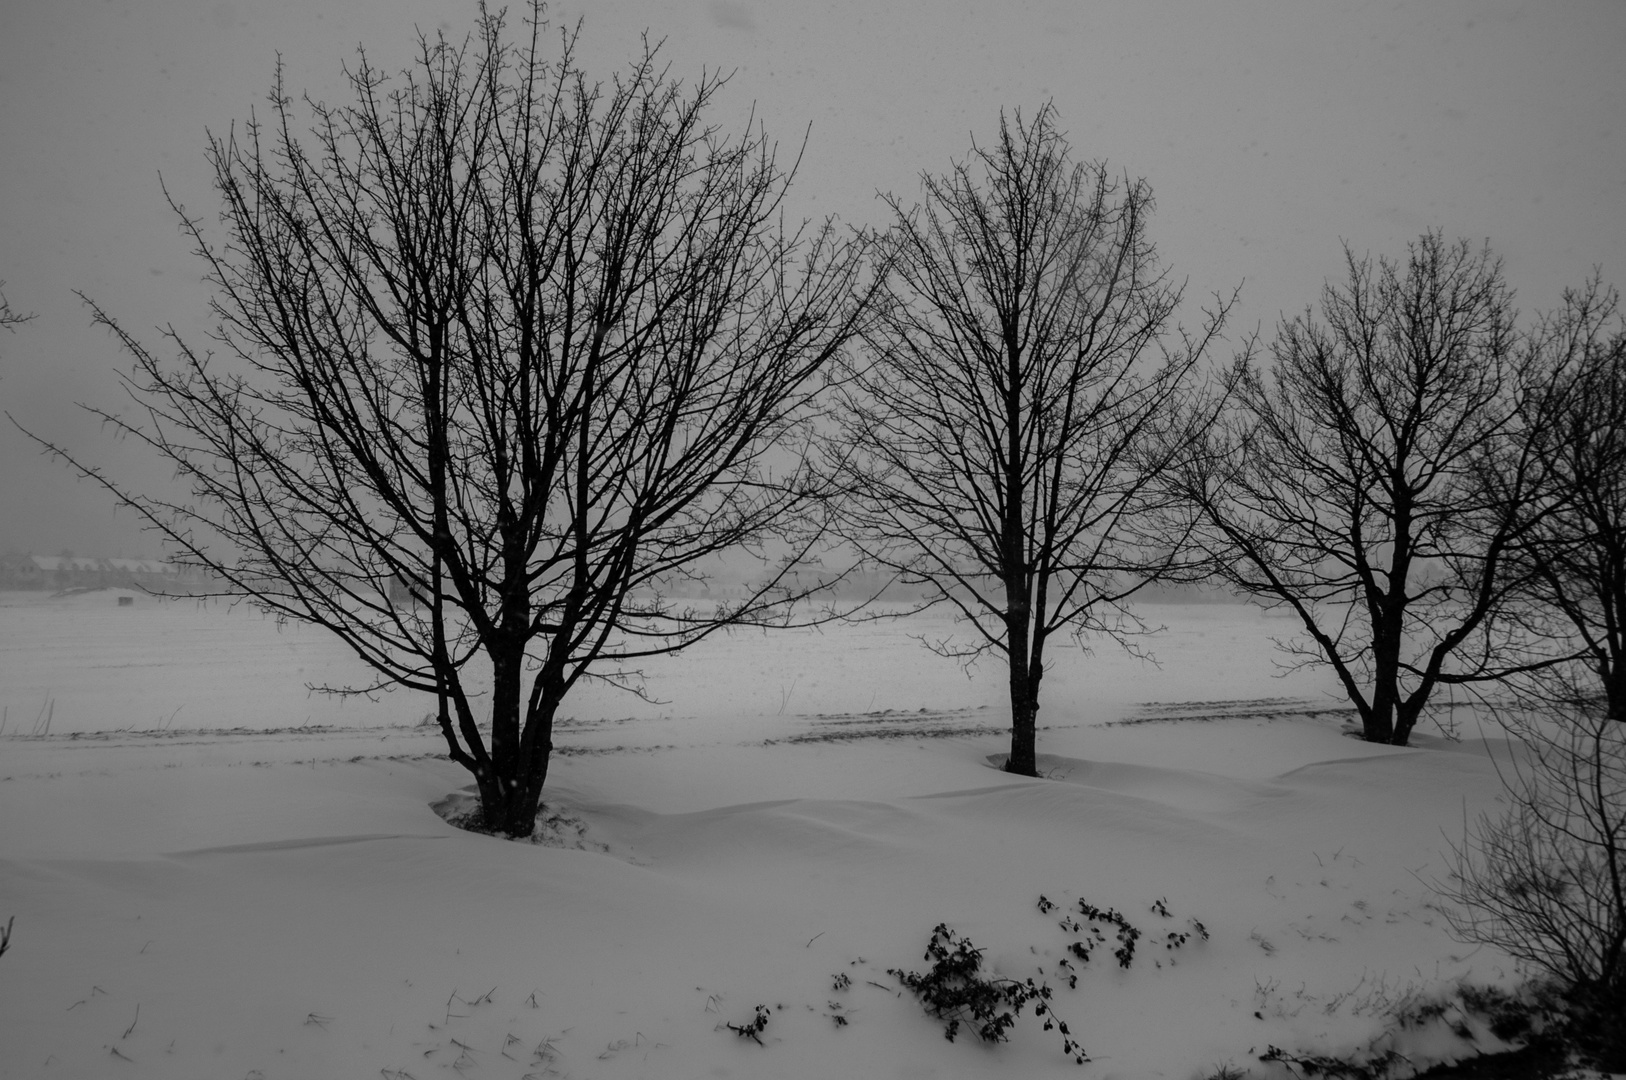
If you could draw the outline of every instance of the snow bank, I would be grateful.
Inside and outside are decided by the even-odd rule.
[[[403,694],[345,706],[347,724],[299,729],[254,696],[313,667],[345,662],[309,631],[289,633],[246,612],[90,601],[1,607],[0,686],[25,703],[47,680],[79,730],[39,737],[0,737],[0,916],[16,915],[14,947],[0,962],[0,1013],[7,1075],[168,1077],[980,1077],[985,1075],[1195,1078],[1229,1062],[1272,1077],[1256,1057],[1271,1045],[1307,1052],[1353,1051],[1379,1037],[1408,1002],[1449,991],[1456,980],[1507,981],[1505,959],[1451,942],[1425,883],[1443,872],[1443,834],[1497,795],[1490,743],[1423,738],[1416,749],[1375,748],[1347,738],[1313,678],[1273,683],[1265,621],[1247,608],[1168,608],[1161,671],[1110,654],[1067,657],[1047,681],[1040,780],[1002,774],[997,673],[964,674],[918,649],[904,625],[857,627],[784,638],[745,633],[648,670],[660,706],[586,695],[560,733],[540,842],[520,845],[460,831],[444,822],[468,784]],[[886,971],[915,969],[937,922],[973,939],[999,973],[1049,979],[1056,1008],[1094,1060],[1080,1069],[1030,1017],[999,1047],[949,1041]],[[1035,905],[1042,894],[1066,909],[1080,899],[1119,910],[1150,935],[1129,971],[1098,954],[1071,990],[1058,975],[1071,935]],[[1432,1028],[1401,1047],[1420,1061],[1465,1051]],[[1168,951],[1149,940],[1196,917],[1211,935]],[[762,1046],[729,1032],[761,1003],[771,1009]],[[179,705],[174,723],[158,731],[115,730]]]

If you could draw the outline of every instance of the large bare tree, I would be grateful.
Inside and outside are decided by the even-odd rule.
[[[725,625],[774,619],[789,595],[778,572],[730,604],[684,607],[666,599],[671,582],[719,552],[774,541],[776,555],[794,557],[808,540],[791,528],[815,492],[797,444],[824,367],[854,332],[863,246],[830,226],[787,230],[782,215],[790,176],[759,126],[725,134],[706,118],[725,80],[708,74],[688,86],[671,79],[651,49],[606,84],[591,81],[572,61],[573,33],[552,60],[538,2],[514,45],[500,15],[484,13],[469,40],[422,39],[413,64],[388,78],[363,55],[348,74],[354,102],[338,108],[311,101],[306,132],[278,78],[270,118],[208,143],[226,239],[181,213],[213,282],[223,357],[202,353],[170,330],[175,356],[158,356],[97,306],[94,312],[136,360],[128,385],[141,417],[105,419],[174,463],[192,491],[185,501],[132,492],[82,463],[185,553],[268,610],[330,629],[389,684],[435,694],[448,753],[476,778],[486,828],[518,836],[533,832],[561,700],[585,677],[627,682],[638,657],[675,650]]]
[[[889,196],[895,220],[884,244],[889,271],[865,330],[862,360],[850,365],[841,395],[840,430],[831,447],[850,492],[840,514],[844,535],[869,561],[926,590],[925,606],[948,604],[970,627],[969,640],[938,642],[938,652],[968,660],[992,651],[1006,660],[1013,720],[1008,771],[1034,776],[1036,716],[1047,648],[1058,631],[1099,632],[1126,641],[1125,601],[1145,584],[1173,571],[1182,557],[1182,537],[1146,529],[1157,494],[1150,480],[1181,441],[1168,435],[1194,369],[1222,322],[1228,302],[1209,316],[1195,338],[1177,333],[1174,320],[1183,292],[1160,263],[1146,230],[1153,199],[1144,181],[1115,177],[1103,165],[1075,162],[1049,105],[1030,118],[1002,116],[997,139],[941,176],[924,175],[924,203],[914,209]]]
[[[1578,707],[1601,701],[1604,716],[1626,722],[1626,322],[1620,315],[1618,294],[1595,277],[1584,289],[1566,292],[1562,306],[1542,320],[1532,335],[1531,347],[1541,393],[1530,396],[1523,428],[1525,449],[1538,460],[1547,480],[1546,503],[1512,500],[1508,512],[1536,521],[1521,550],[1527,567],[1528,598],[1537,609],[1527,620],[1561,640],[1556,651],[1575,651],[1586,673],[1578,676],[1570,667],[1554,667],[1540,683],[1540,697],[1570,697]]]
[[[1267,374],[1246,360],[1238,365],[1227,418],[1173,476],[1183,497],[1201,510],[1218,570],[1231,587],[1296,616],[1304,636],[1283,644],[1297,661],[1330,665],[1357,711],[1367,740],[1404,746],[1430,697],[1439,688],[1499,678],[1547,660],[1531,656],[1520,625],[1504,636],[1498,616],[1523,583],[1518,561],[1511,557],[1543,517],[1513,511],[1524,504],[1545,506],[1541,465],[1516,437],[1525,394],[1536,393],[1500,264],[1488,250],[1430,232],[1409,245],[1405,260],[1359,258],[1345,246],[1346,279],[1323,290],[1320,310],[1281,321]]]

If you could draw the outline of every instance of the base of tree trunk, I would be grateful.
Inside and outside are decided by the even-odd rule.
[[[522,840],[530,839],[536,831],[536,819],[541,806],[527,818],[508,813],[499,807],[495,813],[490,812],[477,795],[463,790],[431,804],[431,808],[447,823],[465,831],[511,839]],[[520,817],[520,827],[511,827],[510,823],[516,816]]]

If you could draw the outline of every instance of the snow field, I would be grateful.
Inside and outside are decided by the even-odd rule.
[[[314,631],[276,626],[254,614],[89,594],[62,601],[23,597],[0,605],[0,680],[12,725],[0,744],[0,916],[17,916],[13,948],[0,962],[0,1074],[27,1076],[238,1077],[983,1077],[1201,1077],[1229,1061],[1259,1077],[1286,1075],[1255,1060],[1270,1044],[1308,1054],[1366,1047],[1409,1000],[1448,992],[1458,978],[1508,983],[1506,958],[1452,942],[1425,883],[1444,872],[1445,837],[1499,793],[1488,743],[1470,722],[1460,743],[1425,734],[1412,749],[1373,747],[1345,737],[1317,675],[1273,679],[1269,636],[1281,626],[1244,607],[1148,607],[1170,630],[1153,644],[1161,670],[1098,646],[1093,656],[1058,651],[1040,718],[1041,781],[996,772],[1005,715],[997,669],[965,674],[916,645],[920,625],[882,623],[787,635],[736,634],[646,669],[653,706],[597,687],[568,704],[545,797],[549,818],[538,843],[518,844],[455,830],[438,815],[468,784],[406,694],[333,705],[297,687],[312,670],[353,671]],[[1025,1016],[1002,1046],[947,1040],[886,970],[923,970],[925,944],[939,921],[974,941],[999,974],[1042,977],[1092,1061],[1081,1068],[1062,1056],[1059,1037]],[[1129,971],[1099,951],[1070,991],[1058,973],[1071,935],[1035,906],[1039,897],[1116,908],[1147,934]],[[1468,1052],[1437,1023],[1397,1045],[1419,1063]],[[51,737],[18,736],[18,713],[49,686],[58,703]],[[1171,951],[1152,940],[1196,917],[1212,935]],[[771,1008],[761,1047],[721,1025],[748,1023],[760,1002]],[[146,716],[181,706],[170,725],[144,732]]]

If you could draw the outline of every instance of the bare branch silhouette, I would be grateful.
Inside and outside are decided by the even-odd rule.
[[[946,603],[970,628],[969,639],[929,642],[937,653],[968,660],[992,651],[1007,660],[1012,714],[1011,772],[1035,774],[1035,721],[1047,643],[1056,632],[1101,633],[1128,645],[1143,628],[1124,603],[1146,583],[1178,573],[1188,552],[1184,534],[1147,529],[1158,495],[1151,480],[1183,442],[1173,436],[1193,372],[1221,327],[1232,300],[1221,301],[1192,336],[1174,326],[1183,288],[1171,281],[1146,233],[1153,200],[1145,181],[1110,176],[1104,165],[1075,163],[1048,104],[1029,119],[1002,116],[996,144],[978,147],[945,176],[924,176],[925,203],[913,209],[888,196],[895,222],[885,241],[888,275],[864,335],[865,361],[848,366],[840,395],[840,430],[829,454],[851,494],[840,514],[843,535],[869,561],[926,590],[923,606]]]
[[[546,59],[541,3],[532,3],[521,43],[506,40],[503,14],[482,13],[476,33],[460,42],[423,38],[411,67],[390,77],[362,53],[348,74],[354,102],[337,108],[306,99],[313,127],[301,134],[279,71],[268,120],[254,119],[208,145],[227,238],[220,244],[172,202],[211,272],[222,357],[198,349],[170,329],[173,360],[158,356],[94,302],[91,310],[136,360],[127,384],[142,418],[100,413],[113,428],[172,462],[192,489],[190,502],[139,494],[54,445],[80,472],[103,483],[186,556],[271,612],[327,627],[388,683],[435,695],[448,754],[475,775],[487,829],[528,836],[534,827],[560,701],[585,677],[629,678],[638,657],[677,650],[727,625],[783,621],[789,603],[809,591],[787,573],[822,532],[806,513],[822,496],[805,454],[819,373],[856,330],[864,241],[831,225],[786,228],[782,206],[792,175],[758,124],[728,135],[706,119],[726,79],[710,72],[688,86],[671,79],[652,45],[607,83],[592,82],[574,63],[575,32],[562,32],[557,59]],[[746,548],[773,560],[746,595],[717,604],[672,601],[670,584],[717,553]],[[476,697],[489,692],[489,714],[476,716]]]

